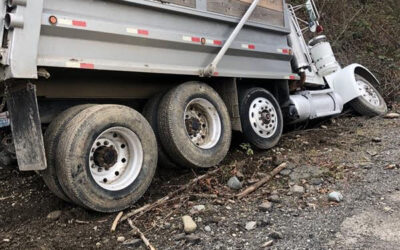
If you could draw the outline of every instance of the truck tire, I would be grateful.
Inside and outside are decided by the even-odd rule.
[[[231,125],[228,111],[223,101],[216,91],[206,84],[199,82],[187,82],[172,89],[164,96],[160,104],[158,124],[158,128],[162,145],[165,150],[176,163],[182,166],[198,168],[208,168],[217,165],[223,160],[229,151],[231,140]]]
[[[253,145],[260,149],[269,149],[277,145],[282,135],[283,129],[283,118],[279,103],[270,92],[262,88],[252,88],[245,91],[242,96],[240,103],[240,112],[243,131],[245,138]]]
[[[56,150],[60,137],[61,133],[64,129],[67,123],[80,112],[85,109],[94,105],[90,104],[85,105],[80,105],[72,107],[64,111],[55,118],[50,124],[46,130],[44,134],[44,142],[47,161],[47,169],[39,172],[48,188],[58,197],[64,201],[71,202],[70,198],[66,195],[61,186],[58,180],[55,163],[56,163]]]
[[[150,185],[157,167],[157,142],[150,125],[140,113],[128,107],[119,105],[96,105],[81,112],[72,119],[61,135],[57,151],[57,175],[63,189],[68,196],[77,200],[86,207],[95,211],[109,213],[126,209],[143,196]]]
[[[158,131],[158,117],[159,105],[163,96],[164,96],[164,93],[159,93],[153,97],[148,101],[144,107],[143,112],[144,117],[145,117],[150,124],[154,131],[156,136],[158,147],[158,164],[163,167],[168,168],[176,168],[178,167],[169,157],[162,147],[160,140],[160,137]]]
[[[387,106],[385,101],[378,91],[376,89],[368,80],[363,77],[359,75],[355,74],[356,81],[360,91],[361,91],[362,95],[350,102],[351,106],[353,107],[355,111],[362,115],[371,117],[378,116],[384,116],[387,112]]]

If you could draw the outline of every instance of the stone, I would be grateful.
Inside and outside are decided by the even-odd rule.
[[[268,199],[269,201],[275,203],[279,203],[280,202],[280,198],[279,195],[275,194],[271,195]]]
[[[323,126],[322,124],[321,129],[328,129],[328,127],[324,125]]]
[[[122,245],[132,248],[136,248],[138,247],[142,244],[142,240],[140,239],[130,239],[132,240],[127,240],[122,243]]]
[[[234,176],[229,179],[227,184],[228,186],[229,187],[234,190],[240,190],[242,188],[242,184],[236,176]]]
[[[258,208],[260,208],[258,209],[264,212],[271,211],[273,206],[273,204],[272,203],[268,201],[265,201],[261,203]]]
[[[285,169],[281,171],[280,174],[280,175],[285,176],[289,176],[290,175],[292,171],[289,169]]]
[[[185,233],[192,233],[196,231],[197,227],[197,225],[191,217],[187,215],[186,215],[182,217],[182,220],[184,225],[184,229]]]
[[[374,137],[373,139],[372,137],[372,142],[373,142],[377,143],[382,142],[382,139],[378,137]]]
[[[384,118],[389,119],[395,119],[400,118],[400,114],[392,112],[393,113],[389,113],[384,116]]]
[[[310,180],[310,184],[313,185],[317,186],[322,184],[323,182],[324,181],[320,178],[314,178]]]
[[[328,194],[328,199],[329,201],[340,202],[342,201],[344,197],[343,196],[340,192],[335,191]]]
[[[305,193],[305,191],[304,187],[297,185],[295,185],[290,188],[292,189],[290,189],[293,194],[295,194],[300,195]]]
[[[206,209],[205,205],[196,205],[195,207],[194,205],[190,211],[192,214],[198,213],[205,210]]]
[[[248,231],[254,230],[257,226],[257,222],[255,221],[249,221],[251,222],[247,222],[245,226],[245,229]]]
[[[125,237],[123,236],[118,236],[117,239],[118,242],[124,242],[125,241]]]
[[[211,232],[211,227],[209,226],[205,226],[204,229],[206,232]]]
[[[102,244],[99,242],[97,242],[96,245],[97,248],[100,248]]]
[[[276,231],[272,231],[268,236],[273,239],[283,239],[283,237],[282,233]]]
[[[53,211],[47,215],[47,219],[53,220],[54,221],[58,220],[61,216],[62,215],[62,211],[60,210],[56,210],[54,211]]]

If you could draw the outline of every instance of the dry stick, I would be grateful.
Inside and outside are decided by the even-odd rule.
[[[219,170],[220,172],[220,168],[219,168],[200,176],[199,176],[194,179],[193,179],[188,183],[187,184],[182,186],[178,189],[172,192],[166,196],[150,204],[146,204],[146,205],[140,208],[131,211],[124,216],[122,217],[121,222],[127,220],[127,219],[140,213],[144,213],[153,209],[154,208],[163,204],[170,200],[173,197],[181,193],[199,181],[209,177],[210,176],[216,174]]]
[[[119,221],[121,218],[123,214],[122,210],[120,213],[119,212],[112,224],[111,231],[112,232],[114,232],[115,231]]]
[[[276,175],[280,173],[287,165],[286,161],[285,163],[283,163],[277,167],[269,174],[259,181],[246,189],[242,192],[235,196],[239,199],[241,199],[245,196],[253,192],[270,180]]]
[[[140,230],[140,229],[133,225],[133,224],[132,220],[128,219],[128,222],[130,226],[133,230],[136,235],[137,232],[144,243],[147,247],[147,248],[151,250],[155,250],[155,249],[151,244],[147,238],[145,236]]]

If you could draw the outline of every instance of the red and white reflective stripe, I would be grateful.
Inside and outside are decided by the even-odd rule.
[[[206,39],[206,44],[211,45],[215,45],[219,46],[222,45],[222,41],[220,40],[218,40]]]
[[[222,45],[222,41],[220,40],[216,40],[203,38],[191,36],[184,36],[182,37],[183,41],[196,43],[200,43],[210,45],[215,45],[219,46]]]
[[[127,28],[126,31],[127,33],[141,35],[145,35],[145,36],[149,35],[149,31],[144,29],[131,28]]]
[[[241,46],[242,48],[254,50],[255,49],[255,45],[253,44],[242,44]]]
[[[290,55],[291,53],[291,49],[290,49],[284,48],[286,49],[280,49],[276,50],[278,51],[278,53],[286,54]]]
[[[70,62],[66,62],[66,67],[70,68],[74,68],[89,69],[94,69],[95,67],[93,63],[77,62],[72,62],[68,61]]]
[[[181,38],[185,41],[190,42],[199,43],[201,42],[201,38],[200,37],[184,36]]]
[[[57,22],[62,25],[69,26],[84,27],[88,26],[87,25],[86,21],[78,20],[69,19],[63,18],[59,18]]]

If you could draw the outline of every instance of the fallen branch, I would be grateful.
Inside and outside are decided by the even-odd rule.
[[[145,236],[140,230],[140,229],[133,225],[133,224],[132,220],[128,219],[127,219],[130,226],[133,230],[133,233],[139,235],[143,242],[146,246],[147,248],[151,250],[155,250],[155,249],[151,244],[147,238]]]
[[[145,213],[155,208],[156,207],[161,205],[165,203],[175,196],[181,193],[195,184],[201,180],[205,179],[212,175],[216,174],[221,169],[219,168],[200,176],[199,176],[194,179],[193,179],[188,183],[187,184],[182,186],[178,189],[172,192],[166,196],[162,198],[161,198],[153,203],[147,204],[144,206],[140,208],[133,210],[122,217],[121,222],[127,220],[127,219],[140,213]]]
[[[281,172],[282,170],[286,168],[287,164],[288,163],[283,163],[277,167],[269,174],[256,183],[246,189],[242,192],[235,196],[239,199],[241,199],[245,196],[253,192],[266,183],[270,180],[275,176]]]
[[[111,227],[111,232],[114,232],[115,231],[118,224],[123,214],[122,210],[119,214],[118,212],[118,214],[114,220]]]

